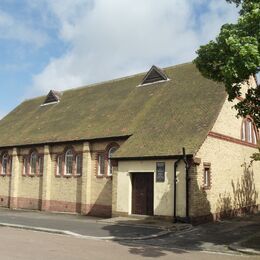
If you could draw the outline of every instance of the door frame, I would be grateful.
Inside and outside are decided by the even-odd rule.
[[[129,171],[128,173],[130,176],[130,186],[129,203],[130,201],[129,208],[129,215],[138,215],[133,213],[133,175],[136,174],[140,173],[141,174],[152,174],[153,178],[153,198],[153,214],[154,216],[155,207],[154,209],[155,201],[155,172],[153,171]],[[141,215],[144,216],[151,216],[149,215]]]

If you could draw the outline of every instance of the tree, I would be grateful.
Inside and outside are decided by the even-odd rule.
[[[260,0],[225,0],[229,3],[234,3],[237,7],[241,8],[239,12],[240,15],[236,24],[225,24],[223,25],[219,34],[214,41],[210,41],[207,45],[201,46],[197,52],[198,55],[194,62],[201,73],[205,77],[224,84],[227,92],[229,101],[233,101],[237,97],[241,97],[241,88],[244,83],[248,83],[250,77],[260,74],[260,47],[259,43],[260,37]],[[237,111],[237,116],[247,117],[249,114],[252,118],[257,128],[260,129],[260,82],[258,81],[257,87],[248,89],[247,93],[245,93],[245,97],[239,99],[240,101],[234,106]],[[253,154],[252,159],[255,160],[260,160],[260,146],[259,149],[259,153]]]
[[[250,76],[255,75],[260,72],[260,48],[259,44],[260,36],[260,0],[225,0],[230,3],[234,3],[241,8],[239,13],[240,15],[236,24],[227,24],[223,25],[220,32],[215,41],[210,41],[207,45],[201,46],[197,52],[198,55],[194,62],[202,75],[212,80],[224,83],[228,95],[229,101],[233,101],[237,97],[241,97],[241,86],[249,80]],[[250,115],[253,119],[258,129],[260,129],[260,86],[249,89],[246,94],[244,99],[242,99],[234,106],[238,113],[238,116],[245,116]]]

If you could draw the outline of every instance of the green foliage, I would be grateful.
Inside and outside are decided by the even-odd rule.
[[[240,16],[236,24],[226,24],[222,26],[220,33],[214,41],[210,41],[207,45],[201,46],[197,52],[198,56],[194,61],[197,67],[204,76],[215,81],[224,83],[230,101],[234,100],[234,98],[241,96],[241,88],[242,84],[246,83],[251,76],[260,72],[260,48],[259,44],[260,36],[260,0],[226,0],[230,3],[234,3],[241,8],[240,11]],[[235,107],[238,112],[238,116],[243,116],[250,115],[254,120],[257,127],[260,128],[260,85],[256,89],[249,89],[244,100],[239,102]]]
[[[227,2],[236,4],[240,9],[240,15],[236,24],[225,24],[223,25],[219,34],[214,41],[210,41],[207,45],[201,46],[197,52],[198,55],[194,62],[204,77],[211,79],[215,81],[224,83],[230,102],[241,95],[241,88],[244,83],[247,83],[250,77],[260,72],[260,47],[259,43],[260,39],[260,0],[226,0]],[[237,111],[237,115],[243,117],[250,115],[253,119],[258,129],[260,128],[260,88],[259,84],[256,88],[249,88],[244,98],[234,106]],[[260,159],[260,155],[255,153],[254,159]]]

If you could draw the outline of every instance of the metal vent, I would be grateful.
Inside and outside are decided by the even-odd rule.
[[[61,97],[61,93],[56,91],[51,90],[48,94],[43,104],[41,105],[46,105],[50,104],[57,103],[59,102]]]
[[[168,79],[167,75],[159,68],[153,65],[152,67],[146,75],[143,80],[141,84],[142,85],[149,84],[161,81],[167,81]]]

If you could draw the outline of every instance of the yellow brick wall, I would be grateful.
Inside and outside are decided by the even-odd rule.
[[[8,196],[10,195],[9,190],[10,192],[11,178],[10,176],[0,176],[0,197],[3,196]]]
[[[56,177],[55,175],[57,154],[61,154],[64,153],[65,149],[69,147],[73,148],[75,152],[82,152],[83,148],[83,144],[73,144],[69,146],[67,145],[63,145],[53,146],[51,149],[51,174],[51,188],[51,200],[56,200],[70,202],[76,202],[80,203],[81,201],[81,187],[82,189],[81,181],[81,177]],[[83,167],[83,171],[85,170]]]
[[[23,176],[20,180],[18,192],[18,196],[24,198],[41,199],[42,191],[42,186],[43,180],[42,176]],[[29,156],[31,151],[31,148],[27,148],[23,149],[20,149],[19,154],[19,159],[21,166],[23,163],[23,156]],[[43,147],[34,147],[34,149],[36,149],[38,153],[43,154]],[[22,175],[22,168],[24,167],[21,167],[21,171],[18,173],[14,173]]]
[[[92,157],[91,155],[92,164],[91,185],[91,204],[96,204],[103,205],[112,206],[112,178],[110,177],[104,177],[100,178],[99,176],[96,176],[97,172],[97,153],[101,151],[105,151],[109,145],[113,144],[122,145],[123,141],[117,141],[115,142],[96,142],[91,145]]]
[[[10,196],[10,190],[11,180],[11,176],[1,176],[0,174],[0,199],[1,201],[1,197],[6,197]],[[0,150],[0,155],[2,155],[4,153],[8,153],[8,155],[12,155],[12,149],[6,149],[4,150]],[[1,206],[1,202],[0,200],[0,204]]]
[[[192,206],[191,213],[193,216],[198,215],[205,215],[211,213],[218,213],[229,209],[240,208],[247,205],[256,204],[260,204],[260,162],[254,162],[248,173],[245,173],[245,165],[249,166],[251,160],[250,157],[257,149],[232,142],[218,139],[208,136],[196,155],[196,157],[201,158],[201,164],[197,166],[193,175],[193,183]],[[239,139],[240,139],[242,119],[235,118],[236,112],[230,108],[235,104],[226,101],[212,130],[212,131]],[[212,184],[211,189],[207,190],[203,189],[203,162],[211,163],[211,172]],[[250,200],[246,197],[249,197],[253,200]]]
[[[132,193],[131,172],[145,172],[154,173],[154,215],[165,216],[173,216],[173,183],[174,173],[173,175],[174,167],[174,160],[159,160],[157,161],[153,160],[139,161],[133,160],[135,161],[120,161],[118,166],[117,179],[113,184],[118,185],[113,189],[117,189],[117,201],[114,205],[113,212],[118,212],[122,213],[131,214],[132,202]],[[185,215],[185,205],[186,201],[185,194],[185,173],[184,164],[185,163],[181,162],[178,167],[177,174],[177,210],[177,215],[184,217]],[[165,171],[165,182],[156,182],[156,162],[159,162],[164,161],[166,166]]]

